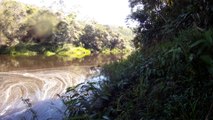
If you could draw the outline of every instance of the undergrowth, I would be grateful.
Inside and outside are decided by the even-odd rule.
[[[85,118],[89,119],[123,120],[200,120],[202,119],[209,120],[213,119],[213,51],[213,30],[209,30],[205,32],[201,32],[196,30],[185,30],[172,40],[162,43],[157,44],[150,50],[144,50],[138,51],[131,55],[125,60],[111,64],[105,66],[103,72],[109,79],[101,85],[101,89],[98,89],[91,87],[95,97],[90,101],[97,101],[95,102],[82,102],[76,97],[66,104],[70,107],[69,111],[70,113],[68,119],[81,119]],[[75,109],[71,109],[77,105],[83,106],[78,108],[81,112],[76,113]]]

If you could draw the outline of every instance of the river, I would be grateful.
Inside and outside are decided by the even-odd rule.
[[[84,82],[91,76],[96,73],[90,69],[96,66],[100,66],[122,59],[122,55],[95,55],[86,57],[82,59],[75,59],[71,60],[67,58],[62,58],[54,56],[52,57],[37,56],[31,57],[14,57],[5,55],[1,55],[0,58],[0,119],[11,120],[34,119],[32,118],[41,119],[63,119],[66,108],[59,96],[66,92],[66,88],[77,85],[78,84]]]

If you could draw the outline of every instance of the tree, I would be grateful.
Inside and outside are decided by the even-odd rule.
[[[212,8],[213,2],[210,0],[129,0],[130,4],[130,6],[132,9],[132,13],[131,18],[139,22],[139,26],[135,31],[137,34],[136,38],[134,41],[135,45],[139,47],[143,46],[143,45],[147,46],[158,41],[165,40],[165,39],[178,33],[178,31],[191,27],[194,27],[201,30],[204,29],[208,29],[212,24],[213,9]]]
[[[8,44],[11,44],[17,38],[19,34],[25,34],[21,32],[23,31],[19,31],[20,26],[21,28],[21,24],[23,20],[23,19],[27,14],[25,12],[24,8],[21,3],[20,3],[13,1],[11,1],[5,0],[1,2],[0,7],[0,17],[1,21],[0,22],[0,33],[4,40],[5,42],[6,40]]]
[[[123,44],[125,43],[124,38],[123,40],[119,34],[115,34],[109,27],[95,23],[96,24],[86,25],[85,27],[83,31],[84,31],[84,34],[80,37],[79,42],[86,48],[93,49],[95,51],[101,51],[105,49],[109,49],[111,50],[116,48],[120,49],[124,49],[127,47]]]

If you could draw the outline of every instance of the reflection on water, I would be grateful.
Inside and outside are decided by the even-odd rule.
[[[91,67],[94,66],[101,65],[121,59],[121,56],[104,56],[97,55],[93,56],[89,56],[81,60],[64,61],[64,59],[55,57],[44,57],[40,56],[34,57],[18,57],[4,56],[0,56],[0,99],[1,97],[0,104],[0,118],[6,118],[9,116],[14,116],[14,113],[17,113],[27,108],[27,104],[23,102],[23,99],[30,101],[30,104],[34,105],[35,104],[39,104],[42,106],[42,110],[38,110],[43,114],[45,113],[41,111],[46,111],[50,110],[52,111],[60,109],[53,109],[54,104],[57,104],[55,108],[59,107],[64,107],[61,102],[57,96],[57,94],[61,94],[65,92],[66,88],[71,87],[69,86],[74,86],[85,81],[87,77],[91,75]],[[50,99],[52,100],[47,102],[38,102],[43,101]],[[61,111],[61,114],[56,117],[63,115]],[[13,118],[17,117],[16,114]],[[42,105],[43,103],[46,107]],[[55,101],[56,102],[51,102],[51,101]],[[32,114],[33,112],[28,113]]]
[[[23,70],[44,69],[42,68],[52,68],[66,66],[92,66],[101,65],[112,62],[118,60],[122,59],[122,55],[98,55],[88,56],[84,58],[80,59],[75,59],[71,61],[69,61],[69,59],[57,57],[57,56],[48,57],[42,56],[21,57],[15,57],[4,55],[0,55],[0,72],[12,71]]]

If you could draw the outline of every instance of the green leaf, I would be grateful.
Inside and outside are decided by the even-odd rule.
[[[204,42],[203,40],[199,40],[190,45],[190,47],[191,49],[199,45]]]
[[[76,104],[78,100],[76,99],[71,100],[64,103],[67,105],[71,105]]]

